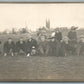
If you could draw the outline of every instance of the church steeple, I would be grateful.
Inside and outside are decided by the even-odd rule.
[[[48,19],[46,19],[46,28],[50,29],[50,20]]]

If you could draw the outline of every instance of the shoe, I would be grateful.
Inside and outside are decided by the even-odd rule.
[[[5,53],[4,56],[7,56],[7,53]]]
[[[12,56],[14,56],[13,52],[11,55]]]
[[[28,57],[31,55],[28,53],[27,56]]]

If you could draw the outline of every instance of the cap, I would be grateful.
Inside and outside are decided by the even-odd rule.
[[[72,26],[71,29],[71,30],[75,30],[79,27]]]

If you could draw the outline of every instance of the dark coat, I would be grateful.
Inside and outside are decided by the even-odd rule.
[[[56,41],[50,41],[49,44],[49,55],[54,56],[56,56],[56,48],[57,44]]]
[[[68,38],[71,40],[75,40],[76,42],[77,38],[77,33],[75,32],[70,31],[68,34]]]
[[[83,55],[84,49],[84,42],[80,41],[79,44],[80,46],[79,55]]]
[[[49,49],[49,42],[47,41],[41,42],[43,41],[39,42],[39,47],[40,55],[48,55]]]
[[[21,50],[25,51],[25,41],[22,42],[24,43],[20,43],[20,41],[16,42],[16,50],[18,53],[20,49]]]
[[[62,40],[60,50],[60,54],[61,56],[65,56],[65,54],[69,54],[69,48],[70,50],[69,44],[69,40],[68,43],[66,43],[63,41]]]
[[[12,51],[13,53],[15,49],[15,45],[13,41],[12,41],[10,45],[8,41],[4,43],[4,51],[5,53],[9,53],[11,49]]]
[[[32,48],[33,50],[33,45],[37,51],[38,48],[38,44],[36,40],[35,39],[31,39],[31,41],[29,41],[29,38],[26,43],[26,51],[27,53],[31,53]]]
[[[55,39],[60,42],[62,39],[62,33],[60,32],[57,33],[56,31],[55,35]]]
[[[68,43],[65,43],[63,40],[61,43],[61,48],[66,49],[64,50],[69,50],[69,40]]]
[[[77,35],[76,31],[72,32],[71,30],[68,34],[69,41],[69,45],[71,53],[71,54],[75,55],[77,52]]]

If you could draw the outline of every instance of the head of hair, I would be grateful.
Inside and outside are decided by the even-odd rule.
[[[8,39],[12,39],[10,36]]]
[[[23,39],[23,37],[20,37],[20,39]]]

